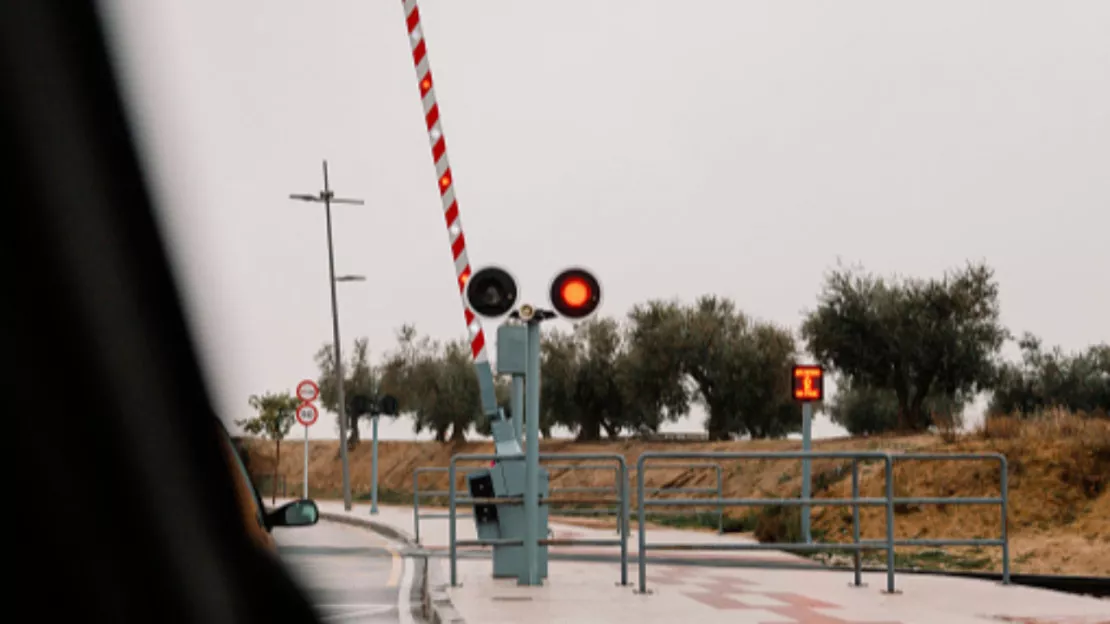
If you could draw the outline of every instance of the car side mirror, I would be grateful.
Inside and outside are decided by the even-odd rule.
[[[319,519],[319,512],[316,503],[309,499],[302,499],[285,504],[270,512],[267,516],[267,523],[269,527],[288,526],[286,527],[309,526],[316,524]]]

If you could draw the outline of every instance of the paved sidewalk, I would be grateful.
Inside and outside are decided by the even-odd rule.
[[[834,571],[779,570],[648,564],[648,596],[634,593],[635,563],[629,565],[629,587],[620,587],[618,564],[551,561],[549,568],[550,577],[543,587],[519,587],[514,580],[492,580],[488,559],[460,558],[457,567],[460,587],[446,588],[457,612],[467,621],[476,624],[554,623],[569,622],[579,624],[633,621],[643,624],[693,622],[700,624],[961,624],[1010,622],[1028,624],[1110,624],[1110,601],[982,581],[923,575],[898,575],[899,595],[884,595],[885,574],[864,574],[865,588],[850,588],[851,572]],[[369,516],[369,505],[359,505],[344,513],[341,502],[319,501],[321,511],[372,519],[401,533],[412,534],[412,508],[380,506],[378,516]],[[738,538],[700,533],[652,529],[650,541],[717,542]],[[421,533],[427,546],[440,546],[446,542],[446,520],[422,520]],[[612,537],[616,532],[552,524],[556,536]],[[769,553],[731,553],[727,556],[797,559],[793,554]],[[469,539],[475,535],[471,518],[459,521],[458,538]],[[428,562],[441,568],[440,578],[448,579],[448,559],[436,557]],[[579,552],[582,548],[552,548],[552,552]],[[630,539],[630,553],[634,552],[635,539]],[[611,554],[617,549],[600,549]]]
[[[820,567],[816,562],[800,556],[780,551],[731,552],[681,551],[656,551],[648,556],[655,559],[664,557],[703,560],[713,560],[749,563],[755,565],[762,563],[801,565]],[[738,535],[718,535],[714,533],[652,527],[647,532],[650,543],[756,543],[752,539]],[[615,540],[619,537],[615,528],[591,528],[561,523],[556,516],[548,523],[554,539]],[[427,551],[448,551],[448,519],[421,519],[420,532],[420,543]],[[378,507],[382,520],[405,526],[410,534],[415,533],[412,507]],[[573,546],[550,546],[548,552],[572,555],[618,555],[619,547]],[[475,525],[470,517],[459,517],[456,526],[457,540],[472,540],[477,538]],[[627,543],[630,560],[634,562],[638,549],[637,524],[633,521]],[[421,506],[421,514],[446,514],[448,509]],[[485,551],[481,546],[458,549]],[[342,505],[337,503],[335,507],[326,508],[342,510]]]

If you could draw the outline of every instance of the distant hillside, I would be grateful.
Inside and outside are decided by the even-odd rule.
[[[904,437],[840,438],[815,442],[816,450],[884,450],[914,452],[1002,452],[1009,460],[1009,524],[1013,572],[1110,576],[1110,422],[1056,412],[1032,421],[994,420],[974,432],[948,441],[932,435]],[[998,469],[989,462],[939,462],[899,462],[896,466],[896,496],[990,496],[999,493]],[[898,537],[997,537],[1000,517],[997,506],[910,505],[896,509],[896,529]],[[492,451],[489,442],[474,442],[455,447],[433,443],[385,441],[380,444],[380,499],[411,504],[413,469],[418,466],[446,466],[452,453]],[[763,461],[759,462],[725,462],[724,497],[798,497],[801,471],[800,461]],[[631,466],[645,450],[797,450],[798,441],[687,442],[681,443],[627,441],[586,444],[569,441],[542,441],[544,452],[598,452],[623,454]],[[899,549],[900,565],[983,570],[999,569],[1000,553],[998,548],[904,549]],[[753,531],[763,541],[796,539],[797,511],[732,508],[726,511],[729,530]],[[312,441],[310,448],[310,493],[316,498],[337,497],[341,481],[336,441]],[[813,531],[823,541],[851,541],[851,509],[846,507],[814,508]],[[850,471],[830,460],[812,462],[816,497],[847,497],[850,493]],[[713,487],[716,478],[712,470],[655,469],[646,474],[647,487]],[[292,439],[282,444],[280,472],[292,495],[300,492],[303,475],[303,440]],[[612,472],[575,470],[553,472],[552,488],[612,484]],[[352,485],[357,497],[367,496],[370,473],[370,444],[365,440],[351,453]],[[253,472],[262,483],[273,470],[273,443],[248,438],[244,442]],[[877,540],[885,534],[885,516],[880,508],[862,508],[861,536]],[[881,463],[861,468],[861,493],[880,497],[884,481]],[[714,520],[690,517],[669,519],[668,524],[703,528]],[[422,481],[421,488],[446,490],[446,475]]]

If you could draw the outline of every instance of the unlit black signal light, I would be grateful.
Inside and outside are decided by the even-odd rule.
[[[580,268],[572,268],[559,273],[552,282],[550,290],[550,297],[551,303],[556,312],[562,316],[575,320],[581,320],[591,315],[598,309],[601,298],[601,289],[598,280],[589,272]]]
[[[502,316],[508,313],[516,303],[518,295],[518,289],[514,278],[505,270],[495,267],[489,267],[480,270],[469,277],[466,284],[466,301],[471,310],[477,315],[489,318],[494,318]]]

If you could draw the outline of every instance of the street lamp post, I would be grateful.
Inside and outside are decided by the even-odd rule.
[[[327,161],[323,160],[324,189],[317,195],[307,194],[291,194],[289,198],[304,201],[323,203],[325,207],[329,270],[329,283],[331,300],[335,378],[336,382],[340,431],[340,447],[344,508],[348,511],[352,509],[347,443],[347,428],[345,398],[344,394],[341,349],[336,288],[337,279],[335,273],[332,231],[331,204],[365,205],[362,199],[352,199],[336,198],[330,188]]]

